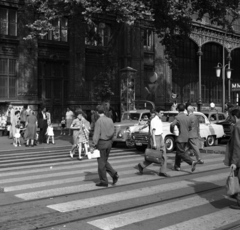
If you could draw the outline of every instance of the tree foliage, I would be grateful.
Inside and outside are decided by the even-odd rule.
[[[179,40],[189,35],[192,30],[192,20],[194,14],[198,20],[200,20],[207,15],[212,23],[219,25],[226,30],[231,31],[233,22],[239,18],[239,13],[238,8],[240,0],[156,0],[72,0],[28,0],[28,5],[36,14],[36,21],[29,24],[28,27],[32,30],[26,39],[31,39],[36,36],[40,35],[44,35],[50,30],[54,31],[55,29],[52,25],[52,20],[66,16],[70,16],[74,18],[74,16],[81,14],[85,22],[89,25],[93,25],[100,16],[108,15],[112,15],[118,23],[124,23],[131,25],[139,23],[143,20],[151,21],[156,32],[161,39],[161,43],[165,46],[165,54],[171,64],[174,59],[174,50],[176,47]]]

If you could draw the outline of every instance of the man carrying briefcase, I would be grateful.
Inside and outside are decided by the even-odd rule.
[[[152,117],[150,124],[149,131],[150,129],[150,146],[154,149],[158,150],[159,152],[159,156],[163,158],[162,164],[160,164],[160,170],[158,174],[160,176],[169,177],[171,176],[166,173],[167,167],[167,159],[166,150],[164,142],[162,135],[163,134],[163,130],[161,118],[163,114],[160,110],[160,108],[156,108],[158,109],[151,111],[153,119]],[[138,164],[138,169],[140,174],[143,174],[143,170],[144,168],[157,161],[152,161],[151,158],[145,157],[145,159],[143,162]],[[147,149],[146,155],[147,157],[147,153],[151,150]]]

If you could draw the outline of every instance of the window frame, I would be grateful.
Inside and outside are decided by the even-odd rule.
[[[4,20],[4,18],[0,18],[0,35],[11,36],[17,37],[18,35],[18,13],[16,9],[12,9],[3,7],[0,7],[0,12],[5,10],[6,12],[6,16]],[[2,30],[3,26],[1,25],[5,23],[6,24],[5,33],[2,33],[3,29]],[[14,13],[14,19],[15,20],[11,21],[10,15],[11,17],[11,12]],[[14,33],[11,33],[12,29],[13,27],[14,29]]]

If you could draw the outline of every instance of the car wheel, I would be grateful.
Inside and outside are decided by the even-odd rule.
[[[166,148],[166,152],[168,152],[168,153],[173,151],[175,146],[174,142],[174,138],[172,136],[169,136],[165,137],[165,142],[164,140]]]
[[[205,143],[207,147],[208,146],[214,146],[215,141],[215,137],[213,136],[208,136]]]
[[[137,151],[144,152],[146,148],[146,146],[139,146],[135,145],[135,149],[136,147]]]

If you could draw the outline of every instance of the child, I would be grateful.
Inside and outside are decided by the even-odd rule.
[[[64,117],[63,116],[60,124],[61,126],[61,131],[60,135],[65,135],[65,130],[64,132],[66,125],[66,121]]]
[[[20,130],[21,132],[20,126],[18,123],[15,127],[15,133],[14,138],[15,136],[15,141],[14,145],[15,147],[20,146],[21,146],[20,137],[21,137]]]
[[[47,144],[49,144],[50,138],[53,145],[54,143],[55,145],[54,141],[54,133],[52,124],[49,122],[48,125],[48,126],[46,133],[47,137],[48,135],[47,140]]]

